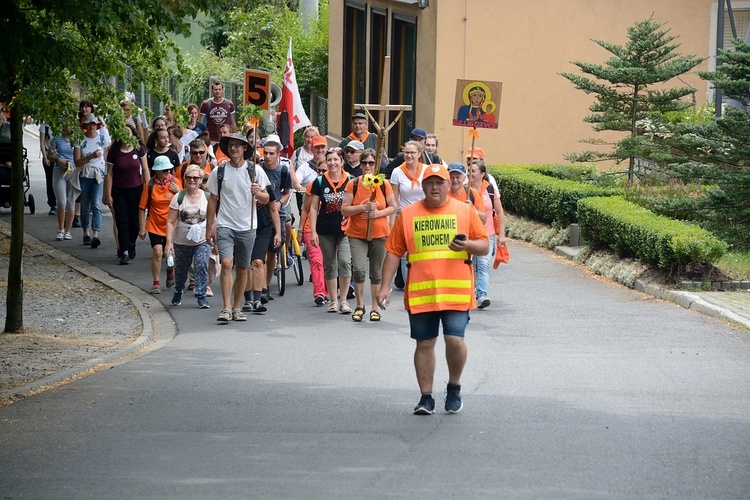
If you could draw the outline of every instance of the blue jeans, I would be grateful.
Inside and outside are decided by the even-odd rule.
[[[99,185],[94,178],[80,178],[81,194],[80,196],[81,208],[80,220],[82,229],[86,232],[89,227],[94,231],[98,232],[101,230],[102,210],[103,183]],[[92,218],[90,226],[89,224],[89,213],[91,213]]]
[[[488,254],[483,256],[475,255],[473,258],[476,275],[475,294],[477,299],[481,299],[488,296],[489,280],[490,260],[494,254],[495,248],[495,235],[491,235],[489,238],[489,247]]]

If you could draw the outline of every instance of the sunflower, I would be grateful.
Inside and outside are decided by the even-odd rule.
[[[371,184],[373,190],[378,188],[385,183],[385,176],[384,174],[380,174],[372,177]]]
[[[373,185],[373,181],[374,175],[370,173],[363,175],[363,184],[366,188],[371,189],[372,189]]]

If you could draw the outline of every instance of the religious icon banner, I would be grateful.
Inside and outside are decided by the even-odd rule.
[[[502,90],[502,82],[467,80],[457,80],[454,109],[453,126],[498,129],[499,106]]]

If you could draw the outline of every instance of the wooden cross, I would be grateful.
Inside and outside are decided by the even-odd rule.
[[[378,140],[376,150],[377,156],[375,170],[375,175],[379,175],[380,165],[380,161],[385,152],[385,140],[388,132],[399,120],[402,116],[404,111],[412,111],[412,105],[363,104],[354,104],[355,109],[363,109],[373,123],[378,135]],[[390,69],[390,56],[385,56],[383,77],[381,87],[381,92],[380,101],[385,103],[388,99],[389,93]],[[399,112],[395,119],[386,126],[387,114],[392,111],[397,111]],[[370,111],[381,111],[379,120],[375,119]]]
[[[378,139],[376,149],[375,167],[374,174],[379,176],[381,160],[385,153],[386,136],[389,131],[398,121],[402,116],[404,111],[412,111],[412,105],[363,104],[354,104],[355,109],[362,109],[373,123],[378,135]],[[390,69],[390,56],[385,56],[383,77],[381,87],[380,101],[385,103],[388,99],[389,93]],[[367,241],[372,241],[373,223],[373,218],[368,219]],[[386,126],[387,114],[392,111],[397,111],[399,112],[395,119]],[[370,111],[381,111],[379,120],[375,119]],[[374,201],[377,193],[374,189],[371,194],[370,201]]]

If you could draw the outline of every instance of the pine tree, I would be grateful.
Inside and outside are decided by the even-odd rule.
[[[657,117],[663,113],[683,109],[691,104],[679,100],[694,92],[694,88],[687,86],[669,89],[653,89],[652,86],[664,83],[689,71],[703,60],[692,56],[681,56],[675,52],[679,45],[671,43],[678,37],[669,35],[669,30],[661,30],[662,25],[649,19],[638,23],[627,29],[628,41],[625,47],[598,40],[593,41],[614,55],[603,65],[576,61],[572,61],[583,73],[594,76],[597,80],[571,73],[560,74],[571,81],[577,89],[596,96],[596,102],[589,107],[593,114],[583,120],[593,124],[594,131],[614,131],[629,132],[628,136],[613,144],[595,139],[588,139],[581,141],[592,144],[613,146],[610,151],[587,151],[580,153],[570,153],[565,156],[569,161],[576,162],[611,160],[621,161],[629,159],[628,180],[633,181],[635,157],[648,158],[654,155],[656,144],[639,129],[640,120]]]

